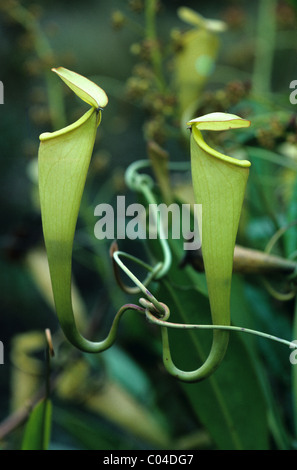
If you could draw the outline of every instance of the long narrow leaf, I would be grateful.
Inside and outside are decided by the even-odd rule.
[[[49,445],[50,439],[51,429],[52,407],[51,401],[47,399],[43,399],[36,405],[31,413],[28,421],[26,426],[22,444],[22,450],[47,450]]]
[[[189,384],[181,383],[182,388],[199,422],[203,424],[213,439],[218,449],[229,450],[243,449],[248,450],[255,449],[264,450],[269,448],[269,434],[267,412],[267,403],[254,362],[243,337],[236,333],[231,333],[228,351],[220,367],[211,377],[201,382]],[[175,240],[171,245],[173,256],[173,264],[168,276],[168,281],[158,292],[158,298],[169,306],[171,313],[170,320],[178,323],[206,323],[210,322],[208,300],[196,287],[200,281],[199,275],[189,266],[182,270],[178,267],[182,254],[182,246]],[[211,333],[206,331],[180,330],[170,330],[169,335],[170,343],[175,362],[184,369],[192,369],[204,361],[207,356],[211,341]]]

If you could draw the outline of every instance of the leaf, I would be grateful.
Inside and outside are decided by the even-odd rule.
[[[47,399],[43,399],[36,405],[31,413],[28,421],[26,426],[22,444],[22,450],[47,450],[49,445],[50,440],[51,428],[52,410],[52,406],[51,401]]]
[[[288,206],[287,215],[287,220],[289,224],[291,224],[290,228],[284,234],[286,246],[286,256],[289,256],[296,252],[297,246],[296,242],[297,238],[297,178],[296,178],[293,185],[291,199]]]
[[[201,382],[188,384],[180,381],[180,386],[190,404],[197,419],[210,434],[218,449],[225,450],[248,450],[259,449],[264,450],[269,448],[269,433],[267,415],[267,404],[258,371],[254,368],[254,360],[242,335],[237,333],[231,333],[228,350],[224,359],[219,368],[207,379]],[[201,285],[201,275],[197,273],[189,266],[182,270],[178,267],[182,253],[180,241],[170,241],[173,258],[172,267],[167,277],[169,281],[162,284],[157,293],[158,299],[168,305],[171,312],[170,321],[189,324],[194,323],[198,324],[209,323],[209,305],[207,297],[197,290],[197,286]],[[204,361],[207,356],[211,343],[211,333],[206,331],[180,330],[169,330],[169,338],[173,357],[178,366],[187,370],[195,368]]]
[[[295,437],[297,436],[297,373],[296,354],[293,354],[293,356],[291,360],[293,359],[292,368],[292,389],[293,413],[293,418]],[[294,318],[293,323],[293,330],[292,334],[295,341],[296,341],[297,335],[297,301],[295,300]]]
[[[100,378],[91,380],[89,364],[83,361],[79,361],[72,364],[59,380],[57,387],[57,394],[62,399],[81,401],[81,397],[85,397],[83,403],[84,409],[92,413],[103,417],[118,428],[123,430],[148,443],[159,448],[168,446],[169,438],[168,433],[153,404],[149,404],[145,405],[140,399],[134,396],[124,387],[112,379],[106,378],[103,385]]]
[[[105,92],[96,84],[90,80],[83,76],[75,72],[69,70],[63,67],[58,67],[51,70],[56,73],[74,92],[77,96],[90,105],[96,109],[100,108],[104,108],[108,103],[108,98]]]
[[[110,427],[100,420],[92,413],[85,413],[77,410],[74,406],[72,409],[59,408],[55,414],[55,422],[75,440],[81,448],[89,450],[117,450],[124,447],[126,451],[132,448],[131,442],[131,438],[129,435],[126,437],[122,429],[116,432],[114,427],[110,431]]]
[[[268,374],[279,368],[274,377],[284,375],[283,384],[286,380],[287,355],[286,349],[272,341],[260,339],[252,335],[239,335],[240,339],[247,345],[249,354],[253,361],[253,367],[256,372],[264,394],[266,402],[266,407],[269,411],[269,429],[274,439],[275,444],[279,450],[283,450],[290,449],[290,437],[288,434],[283,421],[283,411],[281,407],[282,398],[275,396],[274,391],[271,387],[271,378]],[[259,285],[254,286],[245,279],[239,276],[234,276],[232,282],[231,309],[233,324],[238,325],[243,325],[248,328],[268,332],[277,336],[290,338],[290,328],[286,327],[286,318],[279,318],[279,311],[275,306],[271,298]],[[267,317],[266,321],[258,321],[262,317]],[[262,362],[260,356],[264,358]]]
[[[163,149],[155,142],[152,141],[148,143],[148,155],[151,162],[154,173],[156,180],[159,185],[163,200],[168,206],[172,201],[172,193],[170,180],[168,163],[169,157],[168,153]]]
[[[152,386],[149,381],[143,370],[138,367],[137,363],[128,356],[123,349],[121,349],[114,345],[113,347],[107,350],[104,354],[105,367],[108,371],[109,377],[119,383],[135,397],[145,402],[153,395],[153,391]],[[90,358],[94,358],[93,354]],[[94,365],[98,367],[98,363]]]
[[[37,248],[29,251],[25,259],[31,276],[42,297],[52,310],[55,308],[50,277],[47,255],[44,249]],[[72,280],[72,297],[73,307],[76,313],[77,322],[81,327],[85,327],[86,321],[86,308],[74,280]]]
[[[27,332],[15,335],[12,341],[10,355],[13,366],[11,373],[11,391],[10,404],[13,411],[17,410],[27,402],[31,400],[32,396],[37,393],[40,386],[40,377],[43,372],[44,365],[37,358],[41,351],[44,351],[45,345],[45,339],[44,332],[36,331]]]
[[[201,425],[208,431],[214,442],[214,447],[223,450],[237,450],[269,449],[268,403],[263,385],[263,371],[254,346],[255,341],[252,336],[231,332],[228,350],[220,366],[210,377],[203,381],[189,384],[183,382],[179,383],[197,421]],[[208,295],[205,279],[205,275],[196,271],[189,265],[182,268],[180,266],[185,254],[182,240],[174,240],[169,236],[169,240],[172,257],[172,264],[165,280],[161,281],[154,294],[160,302],[166,303],[170,310],[170,322],[186,324],[207,324],[211,323]],[[177,366],[185,370],[192,370],[204,362],[207,357],[212,341],[212,332],[205,330],[169,329],[169,339],[173,359]],[[250,327],[248,313],[243,296],[238,294],[237,282],[232,289],[231,294],[232,315],[234,310],[240,308],[239,317],[235,315],[235,325]],[[149,245],[153,256],[158,260],[160,248],[157,240],[149,240]],[[243,321],[246,316],[247,322]]]

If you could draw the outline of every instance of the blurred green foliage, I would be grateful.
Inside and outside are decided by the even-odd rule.
[[[128,202],[137,200],[124,184],[124,171],[129,163],[148,156],[148,146],[153,142],[169,155],[170,161],[189,161],[189,138],[185,124],[188,118],[216,111],[232,112],[252,121],[249,131],[211,135],[212,145],[230,155],[248,157],[252,166],[238,240],[241,245],[262,250],[277,231],[297,219],[296,204],[297,139],[296,110],[289,100],[289,83],[297,79],[296,44],[297,9],[295,1],[218,1],[200,2],[198,13],[204,18],[222,21],[226,24],[226,31],[215,32],[208,24],[199,27],[184,21],[177,10],[182,6],[197,9],[197,2],[126,0],[71,2],[43,1],[0,0],[0,79],[4,84],[4,105],[0,105],[1,304],[0,337],[5,349],[4,365],[0,366],[0,440],[2,449],[21,448],[29,409],[44,395],[44,386],[51,372],[52,427],[50,449],[232,449],[237,448],[290,449],[296,447],[296,371],[289,361],[289,351],[282,345],[234,334],[225,361],[209,382],[183,385],[168,376],[161,363],[159,331],[131,312],[122,323],[116,346],[100,356],[83,355],[70,346],[61,334],[53,308],[40,222],[36,164],[40,132],[56,130],[84,113],[85,107],[69,93],[50,71],[51,67],[64,66],[92,79],[104,89],[109,97],[96,143],[80,214],[75,243],[73,270],[76,287],[75,305],[81,328],[92,338],[103,337],[117,309],[130,298],[121,291],[114,278],[109,253],[110,240],[100,242],[94,238],[94,207],[101,202],[114,203],[117,194],[126,195]],[[260,276],[235,275],[232,290],[232,320],[234,324],[264,331],[288,339],[293,339],[294,299],[284,302],[270,295]],[[209,310],[203,275],[190,266],[180,269],[184,254],[179,243],[172,245],[174,264],[166,283],[155,287],[160,299],[168,302],[177,319],[191,323],[208,322]],[[185,368],[197,367],[197,348],[208,349],[210,336],[205,332],[193,333],[172,333],[177,359]],[[296,251],[296,230],[293,226],[281,236],[272,250],[286,259]],[[190,177],[187,173],[171,177],[171,189],[180,200],[190,201],[192,197]],[[121,248],[137,256],[151,259],[143,243],[121,241]],[[276,291],[286,292],[295,287],[286,277],[269,280]],[[56,353],[48,365],[45,328],[50,328]],[[204,71],[202,79],[192,68],[196,50],[199,72]],[[191,96],[184,98],[181,92],[184,83]],[[195,47],[197,35],[201,37],[199,50]]]

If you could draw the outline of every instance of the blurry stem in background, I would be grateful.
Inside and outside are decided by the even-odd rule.
[[[252,85],[252,90],[254,94],[269,93],[271,90],[271,82],[273,62],[275,43],[276,15],[277,0],[259,0],[258,19],[256,35],[256,39],[255,58]]]
[[[267,216],[271,219],[271,221],[273,224],[276,231],[280,230],[280,223],[272,205],[272,201],[271,200],[266,194],[261,177],[261,173],[257,167],[257,165],[254,165],[254,169],[253,176],[255,183],[259,198],[260,198],[262,206],[265,208],[265,212]],[[253,157],[253,153],[250,152],[247,154]],[[283,242],[281,242],[283,246],[282,245],[283,250],[284,248]]]
[[[44,72],[46,83],[48,98],[50,117],[53,130],[56,130],[65,126],[66,120],[63,95],[61,89],[60,84],[56,82],[50,71],[50,66],[54,66],[54,54],[47,38],[44,34],[33,14],[19,3],[15,1],[11,7],[9,1],[8,4],[5,8],[5,11],[13,20],[22,25],[25,30],[31,34],[34,42],[35,53],[42,63],[42,70],[46,65],[46,69]]]
[[[162,56],[159,48],[157,35],[156,28],[156,22],[157,0],[145,0],[145,9],[146,31],[145,29],[146,38],[151,44],[151,59],[155,75],[156,80],[159,87],[160,91],[165,91],[166,87],[166,83],[163,75],[162,64]]]
[[[267,279],[263,279],[264,286],[270,294],[275,298],[280,301],[287,301],[293,299],[296,295],[296,285],[293,284],[290,291],[286,293],[282,293],[277,291],[272,287]],[[265,253],[270,254],[272,250],[275,245],[286,232],[292,227],[296,226],[297,221],[292,221],[292,222],[283,227],[279,228],[277,232],[272,236],[265,249]],[[293,281],[296,280],[297,273],[295,268],[294,272],[290,275],[288,279]],[[292,261],[296,257],[296,253],[291,253],[289,257]]]
[[[90,200],[83,197],[81,202],[80,211],[80,218],[84,221],[84,225],[89,232],[85,235],[83,231],[80,238],[78,238],[79,244],[74,247],[74,255],[76,260],[81,264],[87,267],[88,270],[95,270],[101,279],[105,279],[109,276],[110,270],[110,266],[109,247],[108,240],[102,240],[94,242],[94,231],[93,227],[94,217],[94,208],[99,203],[97,202],[103,200],[107,203],[111,204],[114,193],[113,183],[111,179],[107,178],[105,182],[100,186],[94,197]],[[116,305],[125,303],[124,296],[121,300],[117,286],[112,283],[107,283],[105,286],[105,290],[108,294],[111,303]],[[89,186],[90,184],[90,177],[95,175],[89,174]]]
[[[51,358],[54,357],[54,350],[53,346],[51,332],[48,328],[45,330],[46,344],[47,342],[46,349],[45,372],[45,381],[46,399],[49,399],[50,395],[51,386],[50,382],[51,372]]]
[[[295,439],[297,436],[297,364],[292,364],[292,397],[293,415],[293,419],[295,435]],[[295,307],[293,323],[293,340],[297,338],[297,297],[295,300]]]

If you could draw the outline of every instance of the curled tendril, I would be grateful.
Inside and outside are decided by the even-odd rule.
[[[292,287],[290,291],[285,293],[277,291],[271,284],[268,280],[264,278],[263,281],[264,285],[269,293],[278,300],[283,301],[287,301],[291,300],[296,296],[297,290],[297,286],[295,283]],[[285,226],[280,228],[271,238],[267,244],[264,251],[269,255],[276,244],[279,240],[286,232],[297,224],[297,220],[295,220]],[[288,276],[288,280],[292,281],[296,280],[297,270],[295,269],[293,273]],[[290,259],[294,259],[296,256],[296,252],[289,256]]]

